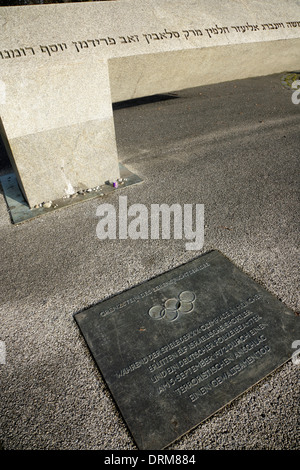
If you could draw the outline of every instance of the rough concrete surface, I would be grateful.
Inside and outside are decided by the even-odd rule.
[[[291,90],[282,86],[281,74],[197,88],[114,105],[114,116],[120,160],[143,179],[143,183],[110,194],[104,199],[117,207],[119,194],[128,195],[128,205],[138,202],[150,207],[152,203],[203,203],[205,207],[205,236],[203,250],[195,252],[185,250],[185,240],[99,240],[96,235],[96,209],[103,199],[96,199],[49,214],[17,226],[12,225],[4,196],[0,194],[1,301],[0,312],[0,340],[6,344],[6,363],[0,366],[0,440],[5,450],[72,450],[86,449],[135,450],[135,445],[97,369],[73,318],[73,314],[110,296],[168,270],[212,249],[220,250],[237,265],[295,311],[299,313],[299,249],[299,190],[300,106],[292,103]],[[272,374],[169,447],[169,449],[228,449],[299,450],[299,367],[290,360]],[[1,174],[12,171],[2,149]]]

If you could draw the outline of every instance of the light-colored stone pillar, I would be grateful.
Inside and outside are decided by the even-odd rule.
[[[2,105],[4,126],[9,146],[8,150],[25,197],[31,207],[39,203],[60,198],[74,193],[81,189],[86,189],[102,184],[107,180],[115,181],[119,176],[119,169],[116,145],[107,65],[105,61],[89,56],[84,61],[48,64],[40,64],[22,68],[13,66],[1,74],[2,83],[7,84],[7,93]]]

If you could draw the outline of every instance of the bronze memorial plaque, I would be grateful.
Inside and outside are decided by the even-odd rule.
[[[300,339],[300,317],[239,269],[218,251],[212,251],[196,259],[74,315],[76,321],[108,387],[139,449],[160,450],[187,432],[291,358],[294,352],[292,343]]]

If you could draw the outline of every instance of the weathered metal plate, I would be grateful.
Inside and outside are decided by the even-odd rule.
[[[133,173],[120,162],[120,176],[123,182],[118,185],[118,189],[109,184],[105,184],[96,188],[92,188],[82,194],[74,194],[72,197],[64,198],[53,201],[51,207],[47,208],[46,207],[30,208],[27,203],[21,191],[15,174],[11,173],[0,177],[0,181],[3,189],[4,194],[11,218],[13,224],[18,224],[69,206],[87,201],[93,198],[104,196],[116,190],[135,184],[142,182],[141,178]]]
[[[228,403],[291,358],[293,354],[292,343],[300,337],[300,318],[290,309],[241,271],[219,252],[213,251],[190,262],[74,315],[76,321],[99,368],[130,430],[139,449],[162,449]]]

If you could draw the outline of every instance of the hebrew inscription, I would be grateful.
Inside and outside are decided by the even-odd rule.
[[[56,54],[64,53],[68,50],[74,50],[78,53],[97,48],[109,47],[118,45],[127,46],[144,43],[149,45],[159,41],[177,41],[183,38],[188,41],[201,41],[201,37],[205,36],[213,39],[216,35],[249,34],[261,31],[274,31],[286,28],[300,28],[300,21],[291,21],[289,22],[279,21],[270,23],[250,24],[247,22],[242,25],[221,25],[215,24],[208,27],[200,26],[196,28],[189,27],[175,31],[167,28],[159,31],[150,31],[139,34],[133,33],[117,36],[111,35],[103,37],[95,37],[75,40],[69,43],[65,42],[50,44],[42,44],[37,47],[23,45],[15,49],[8,49],[0,50],[0,58],[4,60],[9,59],[17,59],[44,54],[50,57]]]
[[[30,47],[23,47],[25,48],[6,50],[0,51],[0,57],[3,59],[11,59],[18,58],[24,56],[31,55],[35,55],[35,51],[34,48]]]
[[[50,56],[54,53],[58,52],[59,51],[63,51],[68,48],[67,47],[66,43],[59,44],[45,45],[40,45],[40,49],[42,53],[46,53]]]

